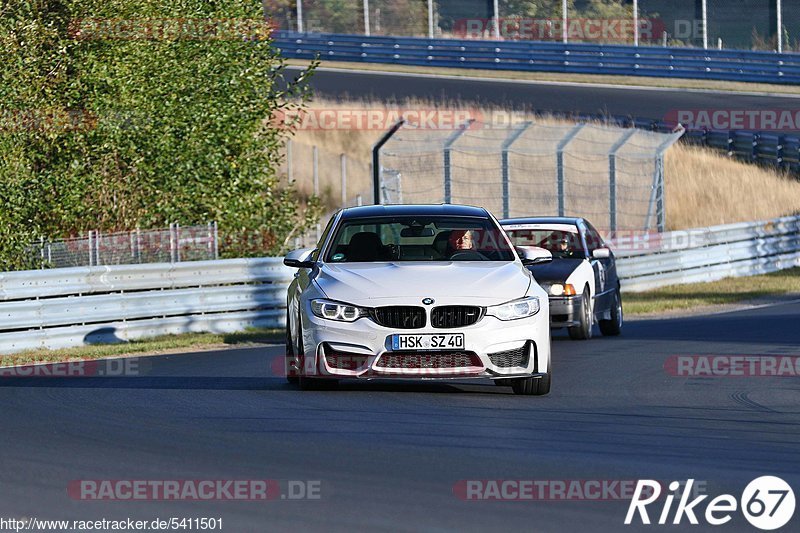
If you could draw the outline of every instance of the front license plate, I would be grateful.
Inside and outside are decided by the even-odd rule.
[[[412,350],[439,350],[464,349],[464,333],[456,334],[398,334],[392,335],[392,349],[395,351]]]

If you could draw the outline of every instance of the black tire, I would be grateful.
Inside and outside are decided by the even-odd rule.
[[[592,335],[593,317],[591,302],[591,296],[587,287],[582,294],[579,312],[580,325],[568,328],[570,338],[574,340],[586,340],[591,339]]]
[[[611,320],[600,320],[599,325],[602,335],[607,336],[617,336],[621,334],[623,322],[623,312],[621,295],[618,288],[615,293],[611,311]]]
[[[296,385],[299,383],[299,377],[296,375],[292,375],[292,372],[290,362],[294,362],[295,359],[294,346],[291,336],[291,331],[288,311],[287,310],[286,327],[286,343],[284,368],[286,372],[286,379],[289,384]]]
[[[551,372],[548,372],[545,376],[537,378],[531,377],[512,380],[512,386],[513,392],[517,395],[526,395],[541,396],[549,394],[551,386]]]

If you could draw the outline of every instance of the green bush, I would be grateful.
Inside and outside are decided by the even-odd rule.
[[[237,236],[226,240],[225,256],[279,254],[290,236],[314,224],[320,213],[316,199],[301,200],[291,187],[280,185],[278,169],[286,131],[271,126],[269,118],[300,105],[308,98],[302,82],[285,79],[284,61],[270,44],[259,2],[228,0],[184,0],[172,3],[152,0],[17,0],[0,4],[0,170],[0,270],[24,268],[22,248],[36,236],[63,237],[95,228],[105,231],[166,226],[172,221],[187,225],[217,220],[222,232]]]

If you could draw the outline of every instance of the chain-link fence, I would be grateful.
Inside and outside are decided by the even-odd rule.
[[[669,134],[595,124],[553,124],[528,122],[502,127],[470,122],[454,131],[402,128],[380,150],[380,186],[383,203],[458,203],[484,206],[500,218],[546,215],[583,216],[609,231],[665,229],[663,156],[666,150],[680,138],[683,132]]]
[[[30,264],[46,268],[59,268],[108,265],[214,260],[219,258],[219,238],[216,222],[203,226],[182,227],[173,223],[169,228],[143,231],[137,230],[127,232],[105,233],[98,231],[90,231],[84,236],[66,239],[48,240],[42,239],[29,247]]]
[[[800,50],[800,11],[791,0],[627,0],[401,0],[264,0],[265,12],[279,29],[315,32],[447,38],[587,42],[605,44],[637,44],[645,46],[675,46],[775,50]]]

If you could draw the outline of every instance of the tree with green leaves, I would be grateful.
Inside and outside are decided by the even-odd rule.
[[[173,221],[186,225],[216,220],[224,233],[235,236],[223,251],[226,256],[265,255],[282,252],[288,239],[316,222],[319,212],[317,200],[310,198],[307,207],[290,186],[281,183],[278,168],[287,131],[268,120],[300,105],[307,99],[303,79],[295,80],[286,77],[285,62],[271,43],[268,29],[263,23],[262,6],[246,0],[184,0],[174,3],[150,0],[3,0],[0,11],[0,175],[0,270],[24,267],[22,250],[35,236],[64,237],[92,229],[115,230],[164,226]]]

